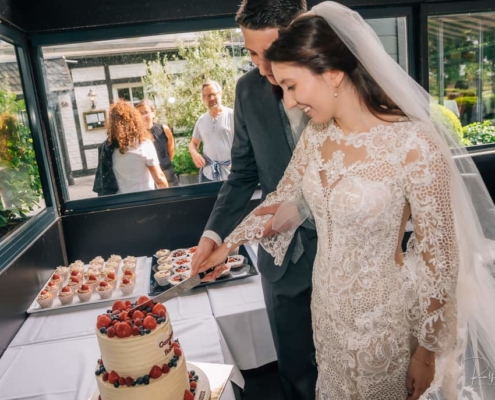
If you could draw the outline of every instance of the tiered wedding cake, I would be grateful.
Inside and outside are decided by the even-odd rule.
[[[180,344],[173,338],[173,331],[165,307],[161,304],[154,304],[144,310],[135,311],[132,315],[127,315],[133,304],[129,301],[117,301],[106,314],[98,316],[96,333],[101,353],[101,357],[95,371],[101,400],[193,400],[198,378],[190,374],[187,370],[186,362]],[[149,299],[143,295],[136,303],[141,304]]]

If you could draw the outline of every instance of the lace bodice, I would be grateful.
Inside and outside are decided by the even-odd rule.
[[[320,396],[329,393],[338,398],[348,398],[397,375],[405,374],[411,349],[410,336],[414,336],[423,347],[435,352],[440,352],[451,346],[455,336],[455,291],[458,266],[458,256],[451,202],[449,168],[441,153],[420,123],[406,121],[374,127],[370,132],[345,135],[333,123],[322,125],[309,124],[276,191],[268,196],[262,206],[304,198],[313,214],[318,234],[318,250],[314,268],[312,310],[320,378],[318,383]],[[268,216],[260,217],[250,214],[225,240],[232,243],[259,240]],[[281,264],[294,234],[293,230],[261,240],[261,244],[275,259],[276,264]],[[402,254],[400,245],[406,223],[410,216],[415,228],[406,253]],[[406,387],[402,385],[384,398],[400,399]],[[342,373],[352,377],[353,384],[339,385]]]

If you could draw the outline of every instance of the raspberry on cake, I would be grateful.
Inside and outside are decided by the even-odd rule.
[[[186,364],[181,346],[173,337],[173,330],[165,308],[162,304],[153,303],[148,297],[142,295],[136,304],[144,304],[151,303],[145,310],[139,310],[128,316],[128,312],[136,303],[117,301],[107,313],[98,317],[96,327],[96,334],[101,353],[101,358],[97,364],[95,372],[99,391],[102,400],[131,400],[135,399],[158,400],[181,400],[186,398],[186,392],[195,391]]]

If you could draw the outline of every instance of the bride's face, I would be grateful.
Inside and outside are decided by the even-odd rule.
[[[283,90],[284,94],[284,103],[287,108],[297,107],[304,111],[315,123],[324,123],[330,121],[335,115],[336,102],[333,95],[335,89],[330,78],[329,74],[316,75],[306,68],[289,63],[272,63],[272,69],[276,80]]]

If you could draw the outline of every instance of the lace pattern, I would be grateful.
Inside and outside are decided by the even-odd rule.
[[[394,400],[407,398],[405,383],[410,356],[417,343],[438,354],[434,384],[423,396],[441,387],[444,394],[455,396],[456,375],[460,368],[454,368],[452,362],[443,362],[455,344],[456,332],[455,289],[459,261],[450,194],[450,169],[441,153],[425,132],[426,127],[419,123],[405,121],[376,127],[369,132],[344,135],[334,124],[322,125],[309,124],[276,191],[268,196],[261,207],[303,196],[313,213],[318,234],[318,249],[313,272],[312,318],[319,372],[317,391],[319,399],[367,399]],[[268,217],[261,218],[250,214],[225,241],[259,240]],[[263,239],[259,242],[275,259],[276,264],[281,265],[295,230],[277,236]],[[400,246],[405,224],[410,214],[416,230],[409,241],[406,253],[402,254]]]

